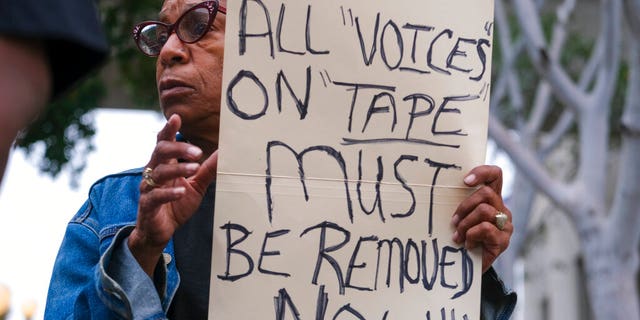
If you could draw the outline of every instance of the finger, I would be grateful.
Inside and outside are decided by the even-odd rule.
[[[186,189],[183,185],[178,187],[168,188],[155,188],[141,195],[139,201],[139,208],[140,212],[151,212],[155,211],[158,207],[164,204],[180,199],[186,192]]]
[[[482,222],[482,223],[475,225],[464,234],[465,239],[464,243],[466,248],[470,250],[475,248],[478,246],[486,246],[490,248],[499,247],[500,240],[500,236],[499,231],[492,223],[488,222]]]
[[[502,171],[500,167],[491,165],[483,165],[475,167],[469,173],[464,179],[465,184],[472,187],[482,184],[490,186],[499,195],[501,195],[502,183]]]
[[[157,139],[156,148],[152,154],[150,159],[146,166],[147,167],[154,168],[160,161],[157,159],[156,154],[157,145],[162,141],[175,142],[175,137],[181,125],[181,118],[177,115],[172,115],[166,122],[164,127],[159,131],[157,135]]]
[[[162,141],[175,141],[176,134],[181,126],[181,119],[179,115],[175,114],[170,116],[165,125],[157,134],[157,142]]]
[[[216,150],[203,162],[193,178],[194,179],[195,187],[203,195],[206,189],[212,182],[216,177],[217,172],[218,156],[218,150]]]
[[[175,179],[180,178],[184,178],[189,177],[195,174],[199,168],[200,164],[193,162],[183,162],[181,163],[161,164],[154,168],[151,173],[151,177],[157,185],[163,185]]]
[[[495,221],[495,217],[497,210],[492,206],[486,203],[482,203],[477,206],[468,214],[462,219],[459,222],[455,227],[456,233],[454,233],[454,242],[461,243],[465,241],[465,235],[469,229],[484,222],[487,222],[493,224]]]
[[[143,178],[140,184],[139,189],[141,195],[145,194],[149,192],[158,186],[152,178],[150,179],[155,183],[152,183],[146,179]]]
[[[176,159],[184,159],[190,161],[198,161],[202,155],[202,151],[199,148],[184,142],[178,142],[160,141],[155,148],[150,161],[146,166],[145,171],[149,168],[152,172],[149,172],[150,179],[142,179],[140,187],[141,193],[147,192],[157,186],[164,184],[168,181],[180,177],[187,177],[193,175],[197,170],[198,165],[187,165],[187,163],[180,164]]]
[[[471,227],[465,233],[461,235],[464,239],[465,247],[468,249],[472,249],[479,245],[480,245],[486,250],[498,250],[500,254],[508,247],[513,229],[513,224],[506,224],[504,230],[500,230],[494,225],[496,224],[486,221],[484,221]]]
[[[169,163],[178,159],[186,161],[198,161],[202,156],[202,150],[194,145],[184,142],[159,141],[154,149],[152,157],[156,161],[156,166],[161,163]]]
[[[471,250],[479,246],[481,246],[483,250],[483,272],[486,271],[500,254],[505,251],[509,244],[510,238],[510,233],[500,231],[491,224],[486,222],[475,226],[467,231],[465,245],[466,250]]]
[[[483,203],[485,203],[497,209],[493,214],[494,214],[498,211],[506,210],[502,199],[500,195],[496,193],[494,189],[489,186],[485,186],[478,189],[468,197],[460,203],[456,209],[452,218],[452,223],[455,227],[461,221],[477,207]]]

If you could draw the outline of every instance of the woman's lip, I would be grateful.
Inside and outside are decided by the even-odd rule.
[[[158,89],[159,87],[160,91],[162,91],[176,87],[191,87],[188,83],[178,79],[172,78],[163,78],[159,83]]]
[[[160,93],[161,99],[166,100],[164,99],[186,95],[193,93],[194,89],[190,87],[186,86],[173,86],[163,89],[161,89]]]

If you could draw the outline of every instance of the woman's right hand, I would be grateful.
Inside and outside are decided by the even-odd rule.
[[[195,212],[200,205],[207,188],[216,177],[217,159],[217,151],[200,163],[202,155],[202,150],[196,146],[183,142],[176,141],[176,135],[181,125],[181,118],[177,115],[172,115],[168,120],[165,126],[157,135],[157,143],[150,160],[145,168],[150,168],[149,178],[141,181],[136,226],[129,236],[128,245],[133,255],[146,273],[152,276],[156,265],[165,247],[179,226],[185,223]]]

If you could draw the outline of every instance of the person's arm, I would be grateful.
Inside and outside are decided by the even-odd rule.
[[[460,203],[452,219],[455,230],[453,240],[469,249],[479,246],[483,248],[482,261],[481,320],[506,320],[510,318],[516,303],[516,294],[507,289],[492,267],[493,263],[501,253],[507,249],[513,231],[512,214],[505,204],[502,197],[502,170],[496,166],[483,165],[474,168],[466,175],[464,182],[467,186],[477,188],[472,194]],[[496,215],[503,213],[507,218],[504,224],[498,224]]]
[[[100,239],[97,231],[90,227],[81,216],[84,212],[92,210],[91,204],[86,203],[73,220],[69,223],[55,262],[52,277],[50,282],[45,311],[45,319],[118,319],[122,317],[113,312],[100,298],[98,292],[100,285],[100,274],[98,264],[100,260]]]
[[[129,251],[127,245],[127,238],[132,228],[128,223],[126,217],[117,217],[120,212],[124,212],[127,208],[104,206],[88,201],[69,224],[55,263],[50,285],[44,319],[162,319],[171,299],[167,295],[167,272],[164,263],[158,265],[155,274],[154,281],[141,269]],[[93,190],[90,199],[102,199],[103,195]],[[100,216],[116,217],[108,222],[100,221]],[[122,190],[110,190],[104,194],[123,194]],[[98,212],[112,209],[107,215]],[[118,180],[113,183],[128,184]],[[115,197],[110,195],[109,199],[113,201]]]
[[[51,75],[47,56],[41,41],[25,39],[0,35],[0,183],[4,173],[10,149],[18,132],[32,120],[45,105],[51,95]]]
[[[130,251],[128,245],[128,236],[133,228],[133,225],[120,230],[116,236],[113,243],[102,257],[100,263],[102,286],[107,292],[112,291],[126,297],[126,313],[134,319],[162,319],[166,316],[161,301],[166,297],[167,285],[167,272],[164,259],[160,258],[154,269],[154,279],[151,279],[138,263]],[[110,300],[109,296],[102,299]]]

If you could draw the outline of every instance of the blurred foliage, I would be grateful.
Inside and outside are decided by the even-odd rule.
[[[107,93],[107,87],[100,73],[98,69],[94,73],[79,83],[67,94],[49,105],[32,125],[21,133],[16,142],[16,147],[24,149],[27,154],[38,159],[40,171],[55,177],[63,170],[68,170],[71,175],[71,187],[76,186],[79,176],[86,165],[86,156],[94,149],[92,138],[95,133],[93,118],[86,114],[98,107]],[[155,19],[162,2],[157,0],[138,0],[134,1],[120,0],[102,0],[100,4],[104,30],[111,46],[110,61],[117,64],[120,75],[120,79],[136,108],[156,109],[158,104],[155,83],[155,59],[140,54],[131,38],[131,31],[136,23],[145,20]]]
[[[36,121],[18,137],[16,145],[24,149],[27,154],[31,155],[36,150],[42,151],[36,153],[41,157],[39,167],[41,171],[55,177],[65,167],[69,166],[72,187],[77,182],[77,178],[84,168],[86,157],[93,148],[90,140],[95,133],[93,125],[93,119],[87,116],[88,112],[94,109],[98,100],[105,95],[105,87],[98,78],[94,77],[89,79],[63,99],[56,101],[46,108]],[[39,142],[44,144],[43,152],[39,147]],[[80,146],[85,146],[79,150]]]

